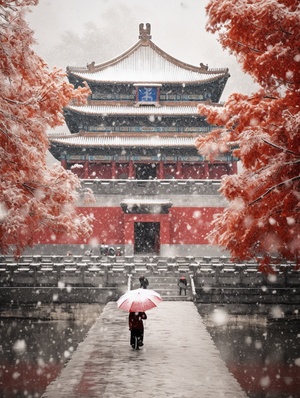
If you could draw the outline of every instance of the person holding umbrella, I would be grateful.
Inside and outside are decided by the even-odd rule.
[[[162,300],[160,294],[150,289],[146,289],[138,288],[140,289],[130,290],[124,294],[118,299],[117,304],[118,308],[129,312],[129,329],[131,332],[130,338],[130,342],[131,346],[135,349],[139,349],[139,346],[143,346],[144,331],[144,327],[143,320],[147,319],[145,312],[153,308],[157,307]]]
[[[144,327],[143,320],[147,319],[147,316],[145,312],[130,312],[129,315],[129,329],[131,333],[130,338],[130,344],[132,348],[139,349],[140,346],[143,346],[144,331]]]

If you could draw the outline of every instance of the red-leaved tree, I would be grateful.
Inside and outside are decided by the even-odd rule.
[[[300,247],[300,123],[300,4],[298,0],[211,0],[207,6],[208,20],[207,29],[213,33],[218,32],[221,44],[236,56],[244,71],[250,74],[262,88],[252,95],[232,94],[222,108],[205,105],[198,106],[200,113],[206,116],[209,122],[220,127],[206,136],[199,137],[196,146],[209,160],[221,152],[232,150],[234,155],[240,159],[243,169],[238,175],[226,176],[222,179],[221,192],[229,200],[229,206],[215,218],[213,229],[209,237],[211,242],[223,246],[230,251],[234,259],[244,259],[258,258],[261,271],[272,272],[271,257],[283,258],[298,262]]]
[[[66,82],[64,72],[55,69],[50,71],[44,61],[32,50],[33,34],[24,19],[26,7],[37,4],[37,0],[0,0],[0,160],[0,253],[8,253],[11,244],[15,249],[16,256],[20,255],[26,246],[32,246],[34,235],[48,227],[55,234],[68,234],[72,236],[88,236],[92,230],[89,218],[76,213],[75,205],[77,198],[77,190],[80,186],[79,179],[72,173],[59,166],[52,168],[46,167],[46,155],[49,145],[46,132],[47,128],[60,125],[63,121],[62,109],[71,99],[83,104],[89,92],[87,88],[75,90],[73,86]]]

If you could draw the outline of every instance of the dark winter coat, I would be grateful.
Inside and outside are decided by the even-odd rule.
[[[184,278],[180,278],[177,285],[181,288],[186,289],[187,287],[187,280]]]
[[[129,330],[138,329],[138,330],[142,330],[144,329],[143,320],[147,319],[147,316],[145,312],[130,312],[129,317]]]

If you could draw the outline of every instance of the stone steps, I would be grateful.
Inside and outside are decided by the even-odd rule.
[[[191,291],[188,287],[186,296],[182,295],[179,295],[179,289],[177,285],[179,277],[170,276],[166,276],[162,275],[163,276],[154,275],[148,276],[147,274],[147,278],[149,282],[148,288],[154,290],[159,293],[164,301],[191,301],[192,299]],[[140,287],[140,285],[138,277],[132,277],[132,289],[136,289]]]
[[[191,295],[187,292],[187,294],[186,296],[182,295],[179,295],[178,292],[176,294],[168,292],[169,293],[164,294],[163,292],[159,293],[159,290],[158,292],[161,296],[164,301],[192,301],[193,299]]]

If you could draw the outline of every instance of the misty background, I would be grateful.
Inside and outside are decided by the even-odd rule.
[[[218,36],[207,32],[205,28],[207,18],[205,10],[208,0],[62,0],[40,0],[39,4],[31,8],[26,18],[34,34],[37,43],[34,49],[48,64],[51,68],[56,67],[65,71],[68,66],[84,66],[93,61],[98,64],[116,57],[134,45],[138,40],[140,23],[151,23],[151,29],[152,41],[163,50],[172,56],[184,62],[197,66],[201,63],[206,64],[211,68],[228,68],[231,76],[228,81],[220,101],[225,101],[232,92],[240,92],[248,95],[257,90],[257,86],[249,76],[243,73],[234,56],[222,48],[218,41]],[[68,133],[67,126],[55,128],[55,132]]]

